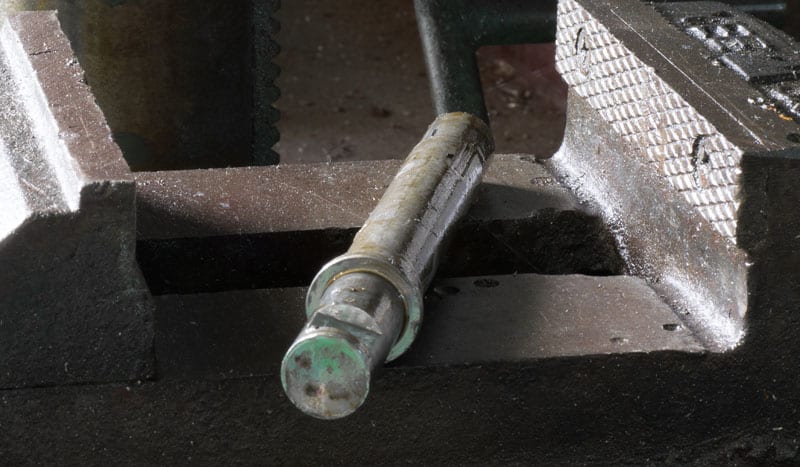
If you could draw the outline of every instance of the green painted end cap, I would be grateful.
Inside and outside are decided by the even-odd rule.
[[[362,405],[369,391],[370,377],[370,370],[361,352],[341,332],[331,331],[314,334],[295,342],[286,354],[282,362],[281,373],[282,384],[285,392],[294,405],[307,414],[322,419],[335,419],[344,417],[352,413]]]

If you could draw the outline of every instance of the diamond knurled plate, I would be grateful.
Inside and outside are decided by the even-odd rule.
[[[588,102],[632,147],[641,148],[641,158],[675,190],[681,194],[716,231],[735,243],[738,182],[740,171],[741,150],[732,144],[709,122],[658,76],[653,69],[640,60],[589,13],[573,0],[561,0],[559,4],[556,44],[556,67],[570,87]]]

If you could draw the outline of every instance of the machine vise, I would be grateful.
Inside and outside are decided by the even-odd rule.
[[[0,423],[0,459],[26,461],[36,445],[37,462],[125,459],[134,464],[173,461],[374,463],[376,459],[424,463],[650,461],[798,461],[800,313],[800,47],[789,35],[723,3],[564,0],[540,3],[415,0],[438,116],[406,160],[177,170],[131,171],[55,12],[26,12],[3,18],[0,27]],[[479,46],[555,40],[555,66],[569,87],[563,144],[557,154],[496,154],[473,55]],[[255,131],[274,139],[263,112],[254,112]],[[263,81],[254,80],[255,95],[271,102],[277,97]],[[275,162],[271,150],[256,143],[258,161]]]

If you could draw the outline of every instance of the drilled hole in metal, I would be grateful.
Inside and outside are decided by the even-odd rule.
[[[477,287],[488,288],[496,287],[500,285],[500,282],[494,279],[486,278],[482,279],[474,280],[473,284]]]

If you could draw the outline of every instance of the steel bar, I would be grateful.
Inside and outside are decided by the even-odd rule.
[[[413,342],[422,320],[422,293],[435,272],[438,254],[446,235],[468,206],[470,198],[480,179],[484,162],[494,147],[488,127],[478,117],[465,113],[443,114],[434,121],[419,144],[414,148],[346,253],[324,266],[310,286],[306,303],[309,321],[284,357],[281,372],[283,386],[291,401],[303,411],[318,418],[333,419],[345,416],[356,410],[366,398],[372,373],[378,365],[401,355]]]

